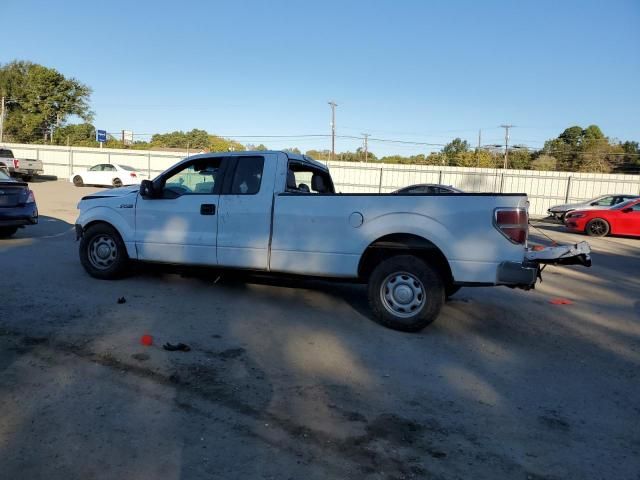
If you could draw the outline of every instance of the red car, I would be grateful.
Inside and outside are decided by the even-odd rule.
[[[601,237],[609,234],[618,235],[640,236],[640,199],[633,199],[603,210],[594,209],[576,210],[567,214],[565,218],[565,225],[570,231],[577,232],[584,232],[591,236]]]

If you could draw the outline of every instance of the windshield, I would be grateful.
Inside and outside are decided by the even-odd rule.
[[[611,210],[620,210],[628,207],[634,204],[637,200],[638,199],[632,199],[618,204],[612,207],[611,206]]]

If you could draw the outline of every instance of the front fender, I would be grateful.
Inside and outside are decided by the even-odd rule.
[[[83,230],[92,223],[97,222],[107,223],[117,230],[126,245],[127,251],[130,258],[137,258],[137,254],[134,239],[134,228],[133,221],[130,223],[118,212],[112,208],[103,206],[98,206],[81,210],[80,214],[76,222]]]

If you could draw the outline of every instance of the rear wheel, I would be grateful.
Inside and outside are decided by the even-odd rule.
[[[104,223],[100,223],[89,227],[83,234],[79,248],[80,259],[83,266],[88,273],[95,278],[106,279],[114,279],[123,276],[127,268],[129,258],[123,241],[118,232],[112,227]]]
[[[610,227],[609,223],[605,220],[600,218],[596,218],[589,221],[586,226],[585,231],[589,236],[598,237],[603,237],[607,235],[610,231]]]
[[[417,257],[409,255],[399,255],[382,261],[373,271],[369,279],[368,294],[370,306],[375,317],[381,324],[390,328],[403,331],[413,332],[421,330],[431,323],[437,318],[445,299],[445,291],[444,284],[440,275],[433,267]]]
[[[117,188],[122,186],[123,185],[121,179],[117,178],[114,178],[112,182],[113,186]]]
[[[7,238],[13,235],[17,232],[18,228],[19,227],[0,227],[0,238]]]
[[[23,175],[22,178],[22,180],[26,182],[30,182],[32,180],[33,176],[31,175]]]
[[[73,184],[77,187],[83,186],[83,180],[81,176],[77,175],[73,177]]]

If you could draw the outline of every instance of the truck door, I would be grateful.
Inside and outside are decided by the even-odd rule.
[[[221,157],[199,158],[180,164],[165,174],[153,184],[159,190],[153,198],[145,198],[139,195],[136,204],[136,226],[135,239],[138,258],[143,260],[182,264],[203,265],[217,265],[216,245],[219,195],[226,165],[226,159]]]
[[[273,201],[273,191],[275,179],[277,155],[273,154],[247,156],[241,155],[230,157],[229,171],[226,176],[219,203],[217,248],[218,264],[224,266],[263,270],[268,270],[269,246],[271,231],[271,216]]]

